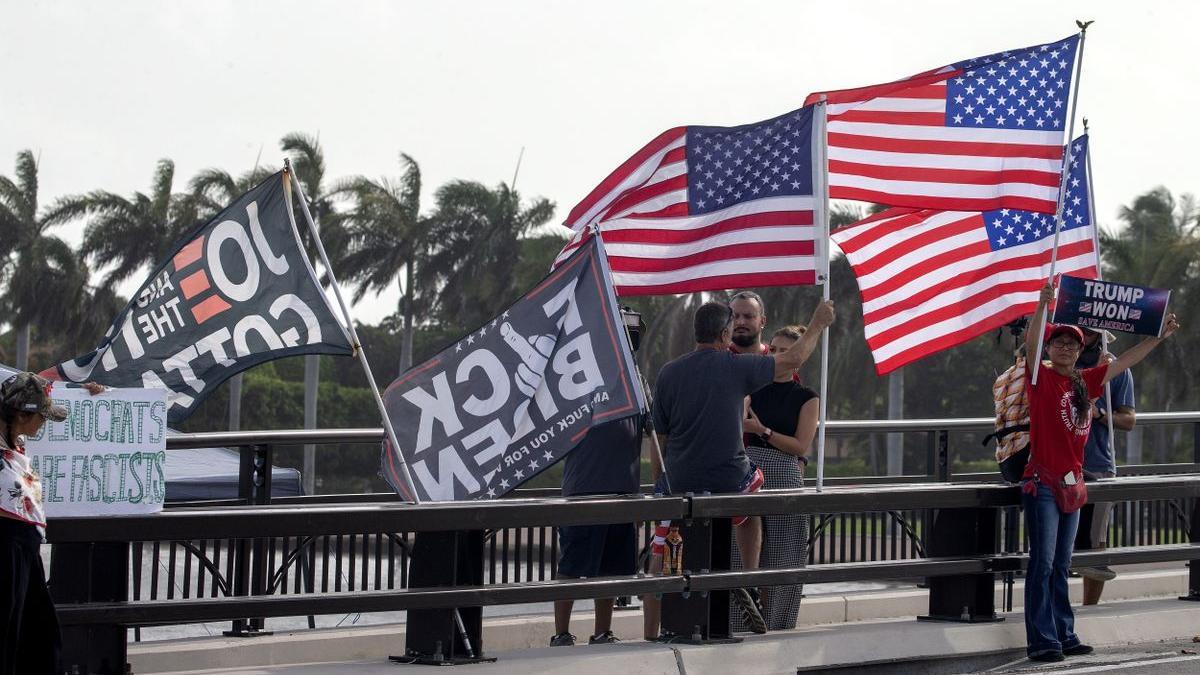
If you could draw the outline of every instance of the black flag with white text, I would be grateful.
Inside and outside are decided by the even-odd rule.
[[[292,215],[290,173],[281,171],[268,178],[186,236],[174,253],[156,267],[112,325],[97,350],[42,372],[50,379],[78,382],[92,381],[115,387],[165,387],[168,391],[168,420],[173,423],[183,420],[214,388],[233,375],[265,361],[301,354],[352,355],[347,332],[335,318],[300,243]]]
[[[642,412],[645,406],[603,251],[595,236],[507,310],[424,363],[411,368],[389,386],[383,397],[400,446],[400,456],[385,442],[382,460],[383,475],[398,493],[406,495],[399,461],[407,461],[421,501],[488,499],[500,497],[570,453],[592,426]]]

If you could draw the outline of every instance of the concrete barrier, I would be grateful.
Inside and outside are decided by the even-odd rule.
[[[256,638],[199,638],[130,644],[129,659],[135,673],[166,673],[215,668],[244,668],[333,661],[380,661],[404,651],[405,624],[388,624],[362,627],[295,631]],[[766,635],[781,640],[764,647],[756,635],[741,649],[766,663],[773,658],[799,659],[802,651],[829,664],[851,656],[850,646],[836,647],[827,638],[849,627],[841,625],[832,631],[828,626],[842,624],[857,624],[885,619],[910,619],[927,611],[929,597],[924,589],[906,589],[806,597],[801,605],[798,629]],[[489,619],[484,624],[484,644],[488,654],[545,648],[554,630],[552,617],[540,615]],[[1081,614],[1086,617],[1121,600],[1133,598],[1172,598],[1186,593],[1187,570],[1154,570],[1123,573],[1105,586],[1104,605]],[[1024,634],[1021,620],[1008,620],[980,632],[958,624],[922,624],[942,627],[937,639],[962,639],[969,652],[1009,649],[1023,646]],[[613,630],[623,641],[642,643],[642,615],[639,609],[614,613]],[[893,622],[876,634],[868,632],[864,637],[883,654],[898,650],[906,639]],[[592,613],[580,610],[572,616],[572,630],[584,645],[593,625]],[[680,654],[704,664],[706,659],[719,659],[722,652],[696,651],[681,647]],[[1070,580],[1073,603],[1081,602],[1081,579]],[[1022,606],[1023,584],[1019,580],[1014,589],[1014,610]],[[1100,634],[1108,637],[1110,626],[1097,624]],[[537,663],[549,666],[554,659],[548,654]],[[1002,585],[997,584],[997,607],[1001,606]],[[1189,635],[1200,632],[1200,627],[1193,623]],[[585,675],[573,665],[573,675]],[[895,653],[914,652],[909,646]]]

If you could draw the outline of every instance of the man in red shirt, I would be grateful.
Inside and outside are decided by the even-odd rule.
[[[1156,346],[1180,327],[1174,313],[1167,315],[1161,337],[1148,337],[1113,361],[1078,371],[1075,366],[1084,346],[1084,337],[1079,327],[1066,325],[1050,326],[1046,343],[1049,364],[1037,358],[1037,382],[1027,375],[1027,394],[1030,416],[1031,455],[1022,481],[1022,499],[1030,548],[1025,590],[1025,621],[1028,657],[1036,661],[1062,661],[1064,657],[1091,653],[1093,649],[1081,641],[1074,631],[1074,618],[1068,594],[1068,575],[1079,518],[1078,505],[1062,510],[1055,493],[1069,494],[1083,481],[1082,468],[1084,448],[1092,424],[1091,403],[1103,393],[1103,385],[1144,358]],[[1047,305],[1053,300],[1054,290],[1049,282],[1044,286],[1031,326],[1041,326]],[[1036,355],[1038,346],[1036,331],[1026,331],[1026,353]]]

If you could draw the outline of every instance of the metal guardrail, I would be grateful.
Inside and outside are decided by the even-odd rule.
[[[261,538],[336,533],[473,530],[521,525],[557,525],[657,519],[700,520],[746,514],[856,512],[930,507],[942,510],[991,511],[1018,503],[1018,487],[999,485],[923,485],[835,487],[819,493],[803,490],[756,494],[530,500],[414,505],[397,503],[308,507],[280,506],[188,509],[156,515],[57,519],[47,533],[51,543],[135,542],[168,537],[180,539],[209,539],[232,536]],[[591,580],[551,581],[442,589],[411,589],[334,594],[253,597],[245,590],[239,598],[93,603],[60,606],[59,613],[64,625],[93,623],[135,625],[213,620],[241,616],[275,616],[539,602],[569,598],[601,597],[656,592],[689,592],[742,586],[996,573],[1021,569],[1027,559],[1023,554],[987,552],[976,555],[945,556],[911,560],[826,565],[746,572],[703,572],[668,578],[639,576]],[[1141,500],[1149,497],[1194,500],[1200,497],[1200,475],[1125,478],[1089,484],[1095,501]],[[1080,562],[1117,563],[1200,559],[1200,534],[1193,520],[1191,543],[1080,553]],[[1200,574],[1193,574],[1193,592],[1200,595]]]
[[[365,428],[183,433],[167,437],[167,449],[224,446],[313,444],[324,443],[361,443],[382,442],[384,435],[382,427]],[[904,433],[948,431],[993,431],[995,418],[979,417],[974,418],[940,419],[864,420],[828,420],[826,434],[847,435],[866,433]],[[1137,412],[1137,423],[1144,426],[1170,424],[1200,423],[1200,411],[1181,411],[1177,412]]]

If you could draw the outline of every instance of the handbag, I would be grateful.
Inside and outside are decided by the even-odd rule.
[[[1088,494],[1082,471],[1072,471],[1075,478],[1074,484],[1068,484],[1061,478],[1043,481],[1041,476],[1047,473],[1038,465],[1034,462],[1033,479],[1023,488],[1027,494],[1036,495],[1036,488],[1035,483],[1039,483],[1050,488],[1060,512],[1064,514],[1074,513],[1087,503]]]

